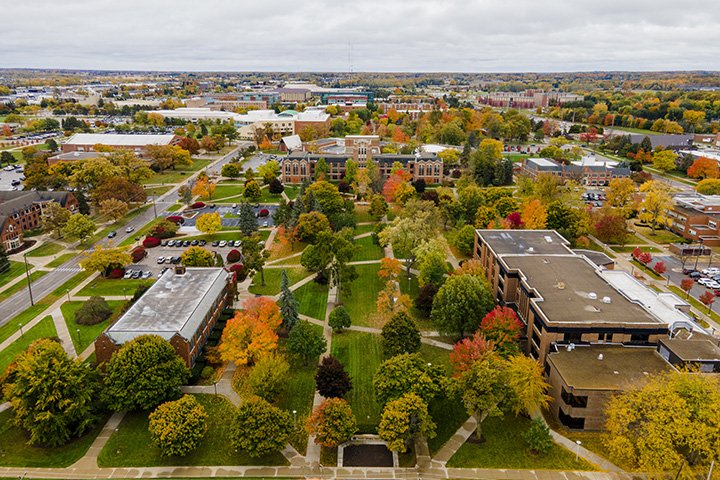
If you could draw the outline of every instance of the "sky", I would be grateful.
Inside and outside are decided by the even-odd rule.
[[[720,70],[720,6],[713,0],[299,0],[3,0],[0,68],[51,68],[117,70],[246,71],[341,71],[436,72],[546,72],[616,70]]]

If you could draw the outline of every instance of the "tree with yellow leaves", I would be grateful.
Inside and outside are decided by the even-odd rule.
[[[200,231],[207,234],[212,234],[220,230],[222,226],[221,223],[222,221],[219,212],[209,213],[200,215],[196,220],[196,228]]]
[[[656,235],[655,231],[658,225],[663,225],[667,222],[666,212],[672,203],[668,188],[666,185],[657,181],[651,180],[643,184],[639,190],[646,195],[640,205],[641,210],[638,217],[642,222],[649,223],[651,227],[651,235]]]
[[[282,318],[279,308],[275,302],[266,297],[254,297],[246,300],[243,304],[243,310],[238,311],[233,318],[229,320],[223,331],[220,344],[218,350],[223,360],[232,361],[237,365],[251,365],[258,361],[261,357],[272,352],[277,348],[278,338],[276,331],[282,322]]]
[[[547,218],[547,210],[540,200],[534,199],[527,202],[523,205],[521,214],[522,222],[525,226],[526,229],[534,230],[546,228]]]
[[[192,194],[200,197],[206,199],[211,199],[216,189],[216,184],[215,184],[204,178],[199,177],[192,188]]]
[[[631,178],[616,178],[611,180],[606,190],[606,204],[617,209],[627,218],[637,207],[635,200],[636,187]]]

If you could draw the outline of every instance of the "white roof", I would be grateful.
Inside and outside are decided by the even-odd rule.
[[[552,160],[544,158],[529,158],[526,160],[534,163],[540,166],[551,167],[556,166],[559,164],[558,163]]]
[[[616,167],[620,162],[613,160],[606,157],[591,155],[586,155],[581,158],[581,160],[573,161],[572,164],[578,166],[585,166],[596,167],[594,166]]]
[[[327,121],[331,116],[323,110],[307,110],[297,114],[296,118],[298,121],[315,122],[323,122]]]
[[[458,148],[456,147],[437,144],[425,144],[420,147],[422,151],[429,153],[439,153],[446,150],[458,150]]]
[[[93,145],[100,144],[110,146],[132,146],[155,145],[169,145],[176,135],[171,134],[163,134],[159,135],[151,134],[141,134],[137,135],[131,134],[95,134],[79,133],[74,135],[64,143],[71,145]]]
[[[702,157],[714,160],[720,162],[720,151],[698,150],[680,150],[679,153],[686,154],[690,155],[694,157]]]
[[[297,150],[302,148],[302,141],[299,135],[292,135],[290,136],[282,137],[282,141],[286,146],[289,151]]]
[[[208,108],[183,107],[172,110],[164,110],[148,111],[148,113],[156,113],[168,118],[191,119],[218,119],[233,120],[239,115],[232,112],[218,111],[212,110]]]

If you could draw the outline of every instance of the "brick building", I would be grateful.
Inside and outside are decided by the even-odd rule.
[[[0,191],[0,226],[2,230],[0,234],[0,239],[5,250],[9,251],[19,248],[23,242],[23,232],[36,229],[42,227],[42,220],[43,208],[50,202],[56,202],[73,213],[77,211],[78,205],[77,199],[72,192],[26,191]]]
[[[574,180],[588,186],[607,186],[612,179],[629,177],[631,172],[629,168],[625,168],[617,167],[617,162],[606,162],[588,159],[584,159],[578,162],[567,165],[551,159],[543,158],[528,158],[523,162],[521,173],[533,179],[542,174],[550,174],[558,177],[564,180]]]
[[[61,153],[76,152],[94,152],[96,145],[102,145],[110,147],[130,150],[139,155],[143,155],[147,147],[151,145],[174,145],[179,141],[179,137],[172,134],[164,134],[160,135],[150,134],[92,134],[80,133],[74,135],[61,145]]]
[[[189,268],[179,266],[162,275],[123,316],[96,339],[95,348],[98,363],[108,361],[114,352],[127,342],[142,335],[158,335],[168,341],[190,369],[193,366],[223,310],[232,305],[234,290],[231,273],[222,268],[201,267]]]
[[[675,233],[694,243],[701,243],[706,246],[720,246],[720,196],[709,196],[697,194],[684,194],[673,197],[674,206],[665,213],[668,219],[668,228]]]

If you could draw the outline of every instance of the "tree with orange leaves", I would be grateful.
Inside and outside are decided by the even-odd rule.
[[[546,228],[547,218],[547,211],[544,205],[537,198],[523,204],[521,215],[523,223],[526,229],[537,230]]]
[[[408,183],[411,177],[409,173],[401,169],[393,172],[388,178],[383,187],[383,195],[388,202],[398,201],[402,203],[406,202],[411,197],[416,193],[414,187]]]
[[[703,157],[698,157],[687,170],[687,175],[692,178],[698,178],[702,179],[711,178],[716,178],[720,177],[720,169],[717,161]]]
[[[497,351],[503,356],[507,357],[518,352],[519,350],[518,340],[523,326],[514,310],[508,307],[497,306],[485,316],[481,322],[480,327],[478,331],[484,335],[486,339],[495,342]]]
[[[243,310],[237,312],[233,318],[229,320],[223,332],[218,350],[223,360],[232,361],[237,365],[252,365],[263,356],[277,349],[278,339],[276,332],[282,321],[282,317],[278,305],[268,297],[254,297],[246,300],[243,304]]]
[[[210,199],[214,193],[217,185],[203,178],[199,178],[195,183],[192,189],[192,194],[200,197]]]
[[[464,338],[455,344],[449,358],[453,368],[454,376],[458,376],[463,372],[470,369],[474,362],[482,359],[486,355],[494,350],[495,344],[491,341],[487,340],[482,333],[476,332],[472,337]]]
[[[380,264],[380,268],[377,273],[378,277],[386,281],[395,280],[398,278],[402,267],[401,262],[395,258],[390,258],[386,257],[381,260]]]

